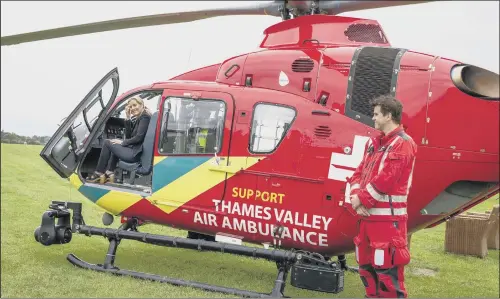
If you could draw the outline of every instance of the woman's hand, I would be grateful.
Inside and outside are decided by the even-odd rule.
[[[130,119],[130,107],[128,106],[126,106],[125,111],[126,109],[125,113],[126,111],[126,118],[129,119]]]
[[[116,139],[112,139],[109,141],[113,144],[122,144],[122,140]]]

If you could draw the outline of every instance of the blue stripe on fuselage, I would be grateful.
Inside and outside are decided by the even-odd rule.
[[[195,168],[199,166],[207,161],[213,157],[209,156],[205,156],[201,157],[168,157],[155,165],[153,170],[152,191],[153,193],[166,186]]]
[[[102,189],[95,187],[87,186],[83,185],[77,190],[80,192],[94,203],[109,192],[109,190]]]

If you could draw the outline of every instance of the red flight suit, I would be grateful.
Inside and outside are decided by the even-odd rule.
[[[407,198],[411,185],[417,146],[410,136],[405,133],[403,127],[400,126],[388,134],[369,139],[365,149],[365,154],[362,161],[352,176],[348,181],[351,186],[351,195],[357,194],[362,205],[366,207],[370,215],[366,217],[362,216],[358,223],[359,233],[354,239],[356,254],[360,277],[365,287],[367,297],[398,298],[408,298],[404,283],[404,266],[410,262],[410,255],[407,245]]]

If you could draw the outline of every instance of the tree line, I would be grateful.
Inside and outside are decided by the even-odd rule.
[[[39,136],[35,135],[30,137],[28,136],[22,136],[12,132],[4,132],[4,130],[1,130],[1,143],[18,144],[23,144],[25,143],[33,145],[44,145],[49,141],[50,137],[51,136]]]

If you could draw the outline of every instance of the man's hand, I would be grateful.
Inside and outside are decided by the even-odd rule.
[[[365,216],[367,217],[371,215],[369,213],[365,206],[361,205],[356,209],[357,214],[361,216]]]
[[[351,200],[352,208],[355,210],[359,209],[358,208],[361,204],[359,197],[355,194],[353,195],[351,195]]]
[[[113,139],[109,141],[113,144],[121,144],[122,142],[122,140],[117,139]]]
[[[351,195],[351,201],[352,207],[357,213],[359,215],[368,217],[370,215],[366,207],[362,205],[358,195],[354,194],[355,195]]]

